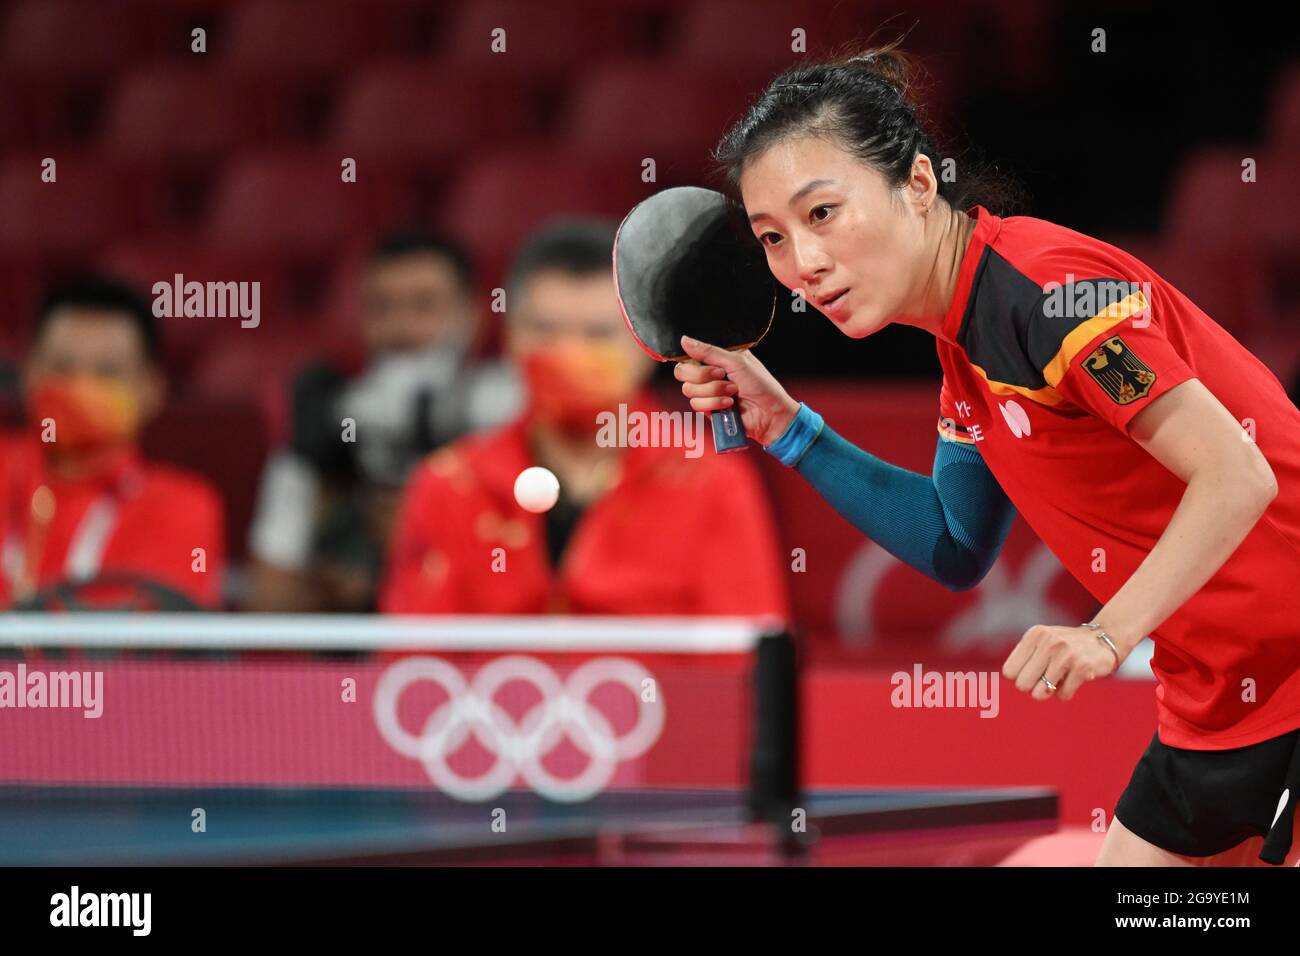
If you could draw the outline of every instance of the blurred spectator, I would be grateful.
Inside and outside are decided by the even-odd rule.
[[[467,254],[451,242],[428,234],[402,233],[382,238],[370,253],[362,279],[360,329],[369,364],[351,378],[335,367],[321,364],[306,368],[292,385],[292,433],[288,446],[273,452],[264,471],[250,541],[252,556],[250,609],[264,611],[374,611],[377,578],[400,490],[412,466],[430,451],[471,430],[501,423],[517,410],[519,389],[509,369],[500,362],[474,363],[468,355],[478,330]]]
[[[533,237],[519,254],[508,281],[506,347],[523,371],[529,400],[523,416],[499,430],[466,438],[432,456],[416,470],[404,494],[380,608],[395,613],[787,614],[787,597],[774,522],[757,474],[745,456],[716,456],[705,420],[680,410],[678,420],[698,427],[692,447],[651,447],[642,442],[598,440],[597,415],[664,411],[645,385],[653,364],[627,332],[616,301],[611,270],[613,227],[595,221],[554,224]],[[521,470],[541,464],[559,477],[559,502],[543,515],[526,512],[514,500],[513,486]]]
[[[141,430],[163,407],[165,396],[159,328],[146,301],[130,288],[104,277],[86,277],[53,289],[40,309],[23,371],[22,390],[29,427],[25,433],[0,437],[0,509],[3,573],[0,577],[0,606],[101,606],[176,609],[219,605],[224,564],[223,509],[218,494],[206,481],[173,468],[143,460],[137,444]]]

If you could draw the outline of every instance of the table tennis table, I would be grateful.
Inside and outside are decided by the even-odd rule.
[[[118,614],[0,615],[0,667],[102,674],[101,710],[91,720],[77,707],[9,709],[0,746],[0,865],[401,865],[554,864],[569,865],[992,864],[1057,825],[1057,796],[1048,788],[811,790],[798,784],[797,659],[791,637],[767,618],[427,617]],[[497,774],[503,760],[517,764],[512,775]]]
[[[825,790],[810,792],[795,804],[807,822],[803,833],[784,823],[754,820],[743,791],[718,789],[610,790],[582,803],[556,803],[526,791],[510,791],[486,803],[463,803],[431,789],[76,787],[12,785],[0,787],[0,865],[58,866],[129,865],[432,865],[524,864],[601,865],[775,865],[792,863],[870,865],[992,865],[1033,836],[1054,832],[1057,825],[1057,794],[1046,788]],[[200,833],[193,828],[199,808],[205,825]]]

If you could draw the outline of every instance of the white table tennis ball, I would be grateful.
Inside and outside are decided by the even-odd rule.
[[[552,472],[544,467],[534,466],[526,469],[519,474],[514,485],[514,495],[518,504],[527,511],[534,513],[542,513],[551,509],[558,500],[559,488],[559,481]]]

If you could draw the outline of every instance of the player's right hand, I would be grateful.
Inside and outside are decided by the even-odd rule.
[[[683,383],[682,390],[695,412],[710,413],[738,404],[742,422],[748,435],[763,446],[771,445],[784,433],[797,413],[799,406],[750,350],[732,351],[683,336],[682,347],[695,361],[681,361],[674,367],[674,377]]]

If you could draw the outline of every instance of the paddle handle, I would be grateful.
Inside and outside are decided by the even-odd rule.
[[[718,454],[740,451],[747,448],[747,436],[737,407],[734,405],[728,408],[714,411],[710,414],[715,450]]]

